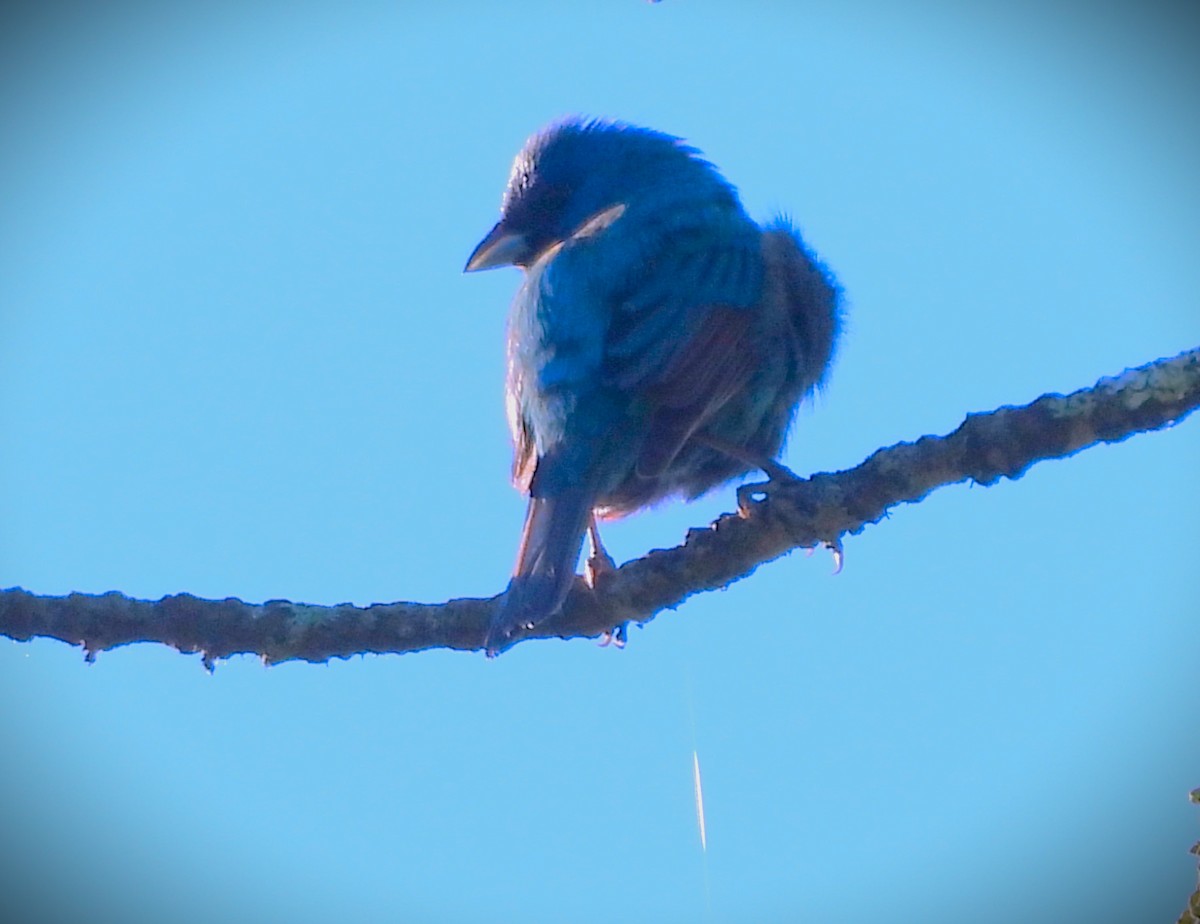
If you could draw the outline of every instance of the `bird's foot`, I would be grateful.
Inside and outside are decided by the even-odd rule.
[[[744,518],[748,516],[753,504],[765,500],[771,488],[781,485],[798,484],[805,480],[787,467],[776,461],[767,459],[760,459],[754,464],[767,475],[769,481],[744,484],[737,489],[737,501],[740,515]]]
[[[758,503],[766,499],[771,487],[783,484],[799,484],[803,479],[778,461],[760,454],[751,449],[734,444],[706,433],[697,435],[695,439],[713,449],[754,468],[761,470],[768,478],[768,482],[750,483],[741,486],[736,490],[739,516],[746,518],[750,515],[753,504]]]
[[[599,647],[606,647],[611,646],[618,649],[623,649],[627,643],[627,623],[623,623],[610,630],[606,630],[600,637],[598,644]]]
[[[832,574],[836,575],[841,573],[845,562],[844,549],[839,538],[835,540],[821,543],[820,547],[830,550],[833,556],[834,568]],[[811,557],[815,552],[818,546],[807,547],[805,551],[806,557]]]

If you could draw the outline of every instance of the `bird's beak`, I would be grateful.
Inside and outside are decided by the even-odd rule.
[[[524,235],[510,231],[500,222],[493,227],[473,251],[463,271],[471,272],[509,265],[519,265],[527,261],[530,254],[529,244]]]

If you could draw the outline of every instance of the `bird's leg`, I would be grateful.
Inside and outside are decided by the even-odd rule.
[[[765,498],[766,490],[770,483],[797,483],[803,480],[791,470],[777,461],[761,455],[745,447],[738,446],[706,433],[701,433],[694,436],[696,441],[743,463],[763,471],[768,477],[768,483],[749,483],[739,486],[736,492],[739,514],[744,518],[750,517],[752,504]],[[844,550],[839,540],[823,543],[834,555],[834,574],[840,573],[844,563]]]
[[[739,513],[744,517],[749,516],[752,503],[764,499],[768,485],[773,482],[780,483],[799,483],[801,478],[781,463],[745,447],[739,446],[707,433],[699,433],[694,436],[695,441],[703,444],[746,465],[763,471],[768,477],[768,483],[750,483],[739,486],[736,491]]]
[[[695,441],[703,444],[731,458],[764,472],[770,481],[785,482],[797,482],[803,480],[788,468],[777,461],[745,447],[739,446],[707,433],[699,433],[694,436]]]
[[[584,565],[584,578],[589,587],[594,589],[598,581],[616,570],[615,561],[605,548],[600,538],[595,513],[589,517],[588,530],[590,553]],[[602,647],[611,646],[624,649],[626,642],[626,625],[622,623],[613,629],[605,631],[601,636],[598,644]]]
[[[584,566],[584,579],[590,588],[595,589],[598,581],[608,574],[616,570],[615,562],[602,543],[598,530],[595,514],[589,515],[588,528],[588,534],[590,542],[590,552]]]

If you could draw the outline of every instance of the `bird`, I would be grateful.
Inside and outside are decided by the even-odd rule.
[[[464,273],[512,265],[524,271],[508,317],[505,403],[513,447],[512,481],[529,498],[515,565],[507,590],[492,612],[482,647],[491,658],[559,612],[574,582],[585,535],[592,534],[595,561],[612,565],[599,541],[595,522],[632,513],[673,497],[691,500],[758,468],[773,478],[791,475],[777,460],[799,403],[825,383],[842,325],[842,288],[784,214],[759,225],[747,215],[737,191],[697,149],[679,137],[625,122],[572,116],[552,123],[529,137],[513,161],[498,221],[471,252]]]

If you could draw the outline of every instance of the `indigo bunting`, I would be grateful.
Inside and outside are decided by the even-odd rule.
[[[822,383],[831,362],[840,324],[840,287],[783,216],[761,227],[747,216],[735,190],[699,152],[676,137],[624,123],[570,119],[550,126],[529,138],[513,163],[498,221],[470,255],[465,272],[514,264],[525,271],[508,322],[506,409],[514,447],[512,481],[530,497],[513,577],[490,623],[484,648],[494,656],[560,608],[572,584],[585,533],[590,530],[600,556],[594,520],[626,514],[674,495],[690,499],[756,468],[786,472],[775,464],[799,401]]]

